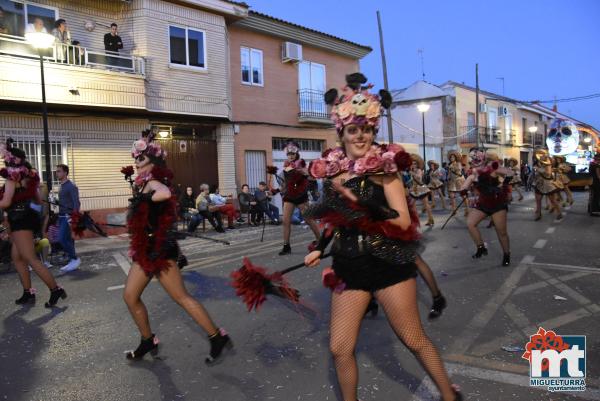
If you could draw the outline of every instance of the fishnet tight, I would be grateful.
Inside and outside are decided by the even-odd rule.
[[[416,290],[416,279],[410,279],[378,291],[374,295],[382,306],[392,328],[401,341],[410,349],[433,380],[442,395],[444,401],[454,401],[455,394],[440,356],[437,350],[423,330],[421,323],[417,305]],[[358,290],[348,290],[341,293],[332,293],[332,302],[330,332],[330,350],[334,359],[338,381],[344,401],[357,401],[358,371],[355,356],[355,350],[361,322],[371,297],[369,292]]]

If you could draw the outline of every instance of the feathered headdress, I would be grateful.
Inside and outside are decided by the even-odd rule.
[[[296,142],[290,141],[289,141],[283,149],[286,154],[292,153],[297,154],[299,153],[299,146]]]
[[[154,143],[155,133],[148,129],[142,132],[142,137],[133,143],[131,152],[133,159],[137,158],[142,155],[146,155],[150,158],[152,162],[162,161],[166,160],[167,152],[162,149],[159,143],[155,142]]]
[[[330,89],[325,94],[325,102],[333,106],[331,112],[331,117],[339,133],[344,126],[351,124],[370,126],[377,130],[382,112],[382,107],[386,109],[390,107],[392,100],[391,94],[385,90],[380,90],[378,94],[373,94],[368,91],[374,85],[370,84],[363,86],[367,81],[367,78],[361,73],[346,74],[346,85],[342,91],[342,95],[339,97],[337,89]]]
[[[14,140],[10,137],[6,139],[6,143],[0,146],[0,155],[3,159],[6,166],[16,167],[25,164],[26,155],[24,151],[20,149],[13,147]],[[20,162],[16,163],[19,158]]]

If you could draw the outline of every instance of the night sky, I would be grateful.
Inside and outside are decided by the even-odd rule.
[[[377,88],[384,86],[379,47],[376,10],[381,10],[390,89],[404,88],[421,78],[421,63],[418,49],[423,49],[425,80],[437,84],[452,80],[475,86],[475,63],[479,63],[480,87],[502,95],[502,81],[496,78],[504,77],[506,96],[521,100],[551,100],[600,93],[600,1],[592,0],[477,0],[432,1],[387,0],[373,1],[344,0],[246,0],[251,9],[372,47],[374,51],[361,61],[361,70]],[[600,97],[591,100],[558,103],[560,111],[600,129]]]

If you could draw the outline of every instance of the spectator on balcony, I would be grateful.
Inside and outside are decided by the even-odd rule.
[[[5,20],[4,13],[4,11],[2,7],[0,7],[0,34],[9,34],[9,30]]]
[[[68,49],[71,44],[71,34],[68,29],[67,24],[65,19],[60,19],[55,22],[55,28],[53,32],[55,37],[56,55],[57,61],[66,63],[69,62]]]
[[[113,22],[110,27],[111,32],[104,34],[104,42],[105,50],[108,51],[118,53],[119,49],[123,49],[123,43],[121,38],[118,34],[118,28],[117,24]]]
[[[47,29],[45,28],[44,23],[42,19],[38,17],[36,17],[33,23],[28,23],[26,29],[26,33],[34,32],[43,33],[47,33]]]

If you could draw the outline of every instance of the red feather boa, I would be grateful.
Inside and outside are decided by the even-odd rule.
[[[411,221],[411,225],[406,229],[402,229],[396,225],[387,220],[381,221],[376,221],[370,218],[367,210],[356,203],[352,202],[346,200],[352,209],[366,212],[364,216],[351,221],[342,213],[331,211],[326,212],[324,215],[318,217],[322,225],[328,225],[335,227],[354,228],[372,235],[380,234],[392,239],[407,241],[414,241],[420,239],[421,235],[418,229],[420,225],[418,214],[414,202],[407,200],[409,213]]]
[[[21,190],[15,191],[12,198],[11,203],[13,204],[21,202],[30,200],[34,200],[39,201],[39,195],[38,191],[40,183],[40,178],[37,173],[33,173],[27,177],[23,177],[20,179],[27,178],[27,182],[25,187]],[[0,190],[0,199],[2,199],[4,195],[4,185]]]
[[[168,200],[164,201],[160,215],[157,220],[157,227],[154,227],[152,232],[154,240],[153,246],[150,248],[150,238],[146,230],[150,219],[150,204],[146,201],[140,203],[133,212],[128,217],[127,225],[131,240],[130,245],[129,254],[134,262],[137,262],[148,275],[156,273],[169,267],[169,259],[166,258],[164,247],[168,234],[176,220],[177,201],[173,194]],[[171,171],[166,168],[161,168],[155,167],[151,173],[153,178],[164,183],[169,184],[172,175]],[[150,253],[159,255],[156,259],[152,260],[149,256]]]

